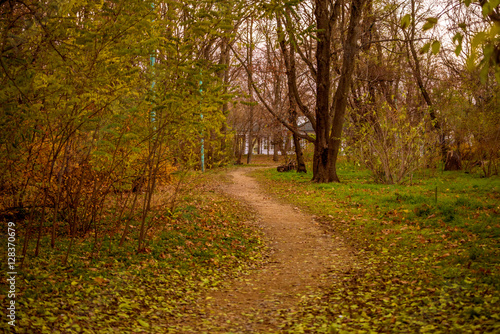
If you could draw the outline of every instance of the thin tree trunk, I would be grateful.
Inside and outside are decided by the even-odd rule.
[[[120,247],[123,246],[125,240],[129,230],[129,219],[126,219],[124,228],[119,244]],[[135,196],[130,210],[130,213],[132,216],[136,206],[136,205],[139,192],[136,192],[132,194]]]
[[[250,112],[249,119],[249,133],[248,146],[247,164],[251,163],[253,151],[253,139],[254,115],[253,96],[252,98],[253,93],[252,84],[253,78],[252,73],[253,75],[253,18],[251,18],[250,23],[248,38],[248,42],[249,44],[247,50],[247,61],[249,70],[248,77],[248,92],[250,97],[249,114]]]
[[[304,159],[302,148],[300,143],[300,139],[297,135],[293,134],[293,139],[296,156],[297,162],[297,172],[300,173],[307,173],[307,171]]]
[[[413,71],[418,86],[423,98],[428,106],[429,115],[431,119],[432,123],[434,129],[438,135],[439,145],[441,151],[442,159],[446,166],[446,161],[448,153],[448,149],[446,145],[445,135],[444,134],[440,123],[436,115],[432,100],[424,84],[423,79],[421,73],[420,61],[417,54],[414,43],[415,36],[416,24],[415,0],[412,0],[411,3],[412,16],[411,35],[407,43],[409,47],[411,57],[413,61],[412,71]]]
[[[283,30],[282,30],[280,21],[278,18],[278,33],[281,34],[280,42],[280,46],[285,63],[287,75],[288,90],[289,110],[288,112],[289,116],[289,120],[295,131],[297,131],[297,108],[298,104],[296,96],[292,90],[296,82],[295,46],[290,43],[288,52],[286,47]],[[301,172],[305,173],[307,172],[299,137],[298,137],[294,131],[292,134],[295,152],[296,154],[297,172]],[[285,20],[289,33],[292,29],[289,17],[291,14],[289,9],[287,7],[287,16]],[[287,142],[288,144],[288,137]]]
[[[278,152],[278,144],[277,144],[279,139],[277,134],[275,132],[273,135],[273,143],[272,141],[273,147],[273,161],[275,162],[279,161]]]
[[[230,50],[229,44],[230,42],[228,37],[224,36],[221,41],[221,53],[219,61],[219,65],[223,65],[226,67],[218,73],[218,75],[224,86],[224,93],[227,93],[227,86],[229,79],[229,72],[230,58],[229,54]],[[216,153],[216,163],[220,163],[224,161],[226,156],[227,144],[227,123],[223,122],[221,130],[222,135],[220,141],[220,151]],[[224,102],[222,106],[222,114],[226,120],[229,111],[228,102]]]
[[[242,157],[245,146],[246,140],[246,135],[237,135],[236,142],[236,151],[237,159],[236,163],[237,165],[241,165],[242,163]]]

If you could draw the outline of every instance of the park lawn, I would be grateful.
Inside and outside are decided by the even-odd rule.
[[[33,257],[34,248],[32,243],[23,267],[17,268],[16,295],[16,325],[13,332],[18,333],[138,333],[197,332],[193,326],[199,320],[201,310],[197,304],[204,293],[217,288],[225,281],[245,274],[246,270],[261,265],[262,246],[259,229],[247,223],[254,216],[250,211],[216,192],[211,185],[223,176],[219,173],[207,173],[193,181],[192,190],[183,194],[179,205],[175,211],[164,216],[158,216],[148,238],[148,244],[144,253],[137,254],[137,234],[140,222],[131,222],[131,233],[123,246],[119,247],[120,231],[102,228],[109,235],[94,249],[94,235],[79,237],[75,241],[66,266],[61,265],[70,241],[68,237],[60,236],[55,249],[50,249],[50,238],[42,238],[43,245],[41,255]],[[1,286],[0,299],[6,299],[5,285]],[[1,322],[1,329],[9,331],[6,319]],[[23,240],[19,240],[17,248],[20,254]],[[22,226],[18,225],[18,230],[22,233]]]
[[[419,175],[413,175],[412,185],[393,185],[375,184],[366,170],[343,161],[338,171],[343,183],[337,184],[315,184],[311,182],[312,174],[299,174],[294,172],[278,173],[275,169],[255,172],[267,190],[284,200],[309,211],[324,228],[333,232],[333,238],[341,236],[349,244],[357,258],[351,268],[340,277],[331,276],[325,290],[305,300],[297,316],[289,317],[284,331],[293,333],[412,332],[475,333],[500,332],[500,250],[499,246],[500,228],[500,179],[496,177],[488,178],[457,172],[426,171]]]

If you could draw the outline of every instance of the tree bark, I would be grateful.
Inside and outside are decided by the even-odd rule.
[[[292,134],[296,156],[297,164],[297,172],[300,173],[307,173],[307,170],[306,165],[304,159],[303,152],[302,148],[300,144],[300,138],[294,134]]]
[[[245,144],[246,136],[246,134],[239,134],[237,133],[235,137],[234,146],[234,152],[236,159],[235,165],[241,165],[242,163],[242,157]]]
[[[275,133],[273,133],[273,139],[272,143],[273,147],[273,161],[275,162],[279,161],[278,152],[279,148],[278,144],[279,136]]]
[[[298,101],[298,92],[296,82],[295,46],[290,43],[288,51],[285,42],[284,33],[281,26],[280,17],[278,16],[277,25],[278,23],[278,32],[280,43],[280,48],[284,59],[287,77],[288,91],[289,109],[288,114],[290,123],[295,130],[292,134],[293,138],[294,148],[296,154],[297,172],[301,172],[306,173],[307,171],[300,142],[300,138],[296,134],[297,130],[297,107],[300,102]],[[289,9],[287,8],[287,15],[286,19],[287,29],[290,33],[291,29],[291,24],[289,20]]]
[[[227,87],[229,80],[230,51],[229,43],[230,43],[228,36],[224,36],[221,41],[221,52],[219,61],[219,65],[223,65],[226,67],[218,73],[219,78],[224,86],[224,93],[227,93]],[[226,158],[227,144],[227,132],[228,128],[226,122],[223,122],[221,130],[222,135],[220,139],[220,151],[216,155],[216,163],[223,163]],[[227,101],[222,104],[222,113],[223,117],[227,119],[227,117],[229,110],[228,102]]]
[[[325,182],[340,181],[331,179],[331,153],[328,146],[329,140],[330,118],[329,114],[330,110],[329,97],[330,99],[330,56],[331,34],[329,0],[316,0],[315,17],[318,31],[317,36],[316,60],[317,64],[316,91],[316,138],[313,162],[313,181],[321,183]]]
[[[252,95],[253,95],[252,85],[253,79],[252,75],[253,71],[253,17],[250,21],[249,34],[249,39],[248,43],[249,43],[247,51],[247,61],[249,70],[248,77],[248,92],[250,96],[249,114],[249,132],[248,147],[247,164],[251,163],[253,152],[253,142],[254,112],[253,99]]]
[[[313,162],[313,181],[319,183],[340,182],[336,170],[336,166],[341,144],[341,139],[348,94],[350,90],[354,68],[355,59],[358,53],[357,40],[358,34],[356,28],[360,21],[363,7],[367,0],[352,0],[350,8],[350,17],[344,49],[341,73],[338,85],[332,103],[333,120],[331,122],[329,101],[330,91],[330,42],[332,25],[330,21],[336,17],[330,14],[328,7],[329,1],[323,0],[316,0],[316,7],[315,14],[317,22],[318,33],[317,54],[317,89],[316,120],[316,138]],[[331,14],[335,14],[335,6]]]

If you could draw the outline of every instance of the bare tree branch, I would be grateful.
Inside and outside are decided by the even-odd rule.
[[[262,96],[254,81],[251,79],[251,85],[258,97],[261,102],[265,107],[270,114],[271,114],[290,131],[295,134],[299,137],[306,140],[310,142],[314,142],[316,140],[310,136],[306,134],[302,133],[296,129],[285,120],[269,106]],[[232,45],[229,45],[233,53],[248,74],[251,73],[248,67],[244,62],[239,55],[234,49]]]

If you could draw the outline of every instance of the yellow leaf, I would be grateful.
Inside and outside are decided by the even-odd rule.
[[[145,327],[149,327],[149,324],[146,322],[142,320],[138,319],[138,323],[142,326]]]

